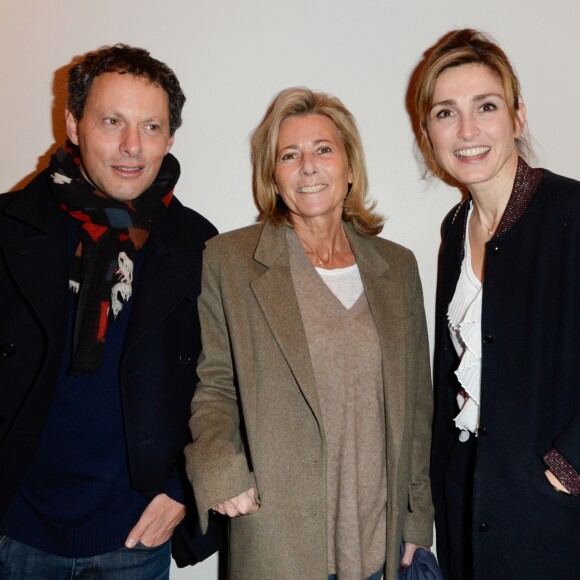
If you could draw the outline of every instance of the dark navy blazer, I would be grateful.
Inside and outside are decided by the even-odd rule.
[[[487,242],[481,326],[482,338],[481,412],[473,491],[473,537],[474,579],[509,578],[543,579],[580,577],[580,498],[557,493],[545,477],[542,456],[554,447],[580,472],[580,183],[544,170],[542,179],[531,199],[510,199],[508,209],[518,203],[524,212],[506,232]],[[435,390],[435,414],[431,474],[437,526],[437,555],[446,577],[450,577],[446,536],[444,475],[451,448],[458,435],[452,420],[458,412],[456,396],[459,385],[454,373],[459,362],[447,329],[447,308],[454,293],[462,262],[468,203],[451,212],[445,221],[438,294],[434,380]]]

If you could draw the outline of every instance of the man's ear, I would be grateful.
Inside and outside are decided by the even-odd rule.
[[[175,138],[175,134],[174,134],[170,136],[166,149],[166,155],[170,151],[174,143]]]
[[[69,139],[74,145],[79,145],[78,132],[78,122],[69,108],[65,108],[65,120],[66,132]]]

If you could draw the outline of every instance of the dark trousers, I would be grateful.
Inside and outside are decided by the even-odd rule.
[[[467,442],[456,441],[452,449],[445,475],[445,494],[448,537],[450,552],[450,561],[454,580],[470,580],[473,576],[472,527],[473,499],[473,486],[477,440],[475,436],[471,435]]]

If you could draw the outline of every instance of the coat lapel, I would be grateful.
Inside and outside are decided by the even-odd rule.
[[[405,402],[405,391],[399,387],[404,381],[406,355],[403,318],[403,289],[394,275],[393,267],[377,250],[372,242],[358,235],[348,223],[345,229],[356,258],[367,299],[380,341],[382,358],[387,437],[389,448],[389,458],[397,457],[402,444],[402,437],[404,432]]]
[[[20,235],[16,241],[8,243],[3,247],[3,254],[8,268],[16,284],[46,330],[49,340],[64,334],[66,329],[69,268],[67,257],[67,232],[65,215],[54,203],[46,190],[46,177],[43,173],[28,186],[29,194],[17,196],[6,210],[6,214],[31,227],[29,235]]]
[[[265,272],[250,282],[250,286],[278,345],[288,363],[303,395],[321,425],[320,405],[304,328],[291,274],[284,227],[277,227],[267,223],[264,228],[254,255],[255,260],[267,268]]]
[[[180,203],[175,197],[161,220],[155,224],[146,247],[141,271],[137,284],[125,345],[126,354],[140,338],[152,328],[174,308],[175,304],[184,298],[201,274],[201,258],[203,242],[196,238],[194,233],[190,232],[191,224],[184,222]],[[197,294],[191,298],[197,300]]]

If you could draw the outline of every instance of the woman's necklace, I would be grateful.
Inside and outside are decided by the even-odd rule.
[[[328,264],[332,257],[329,253],[329,259],[323,260],[318,252],[319,251],[308,244],[304,242],[301,242],[305,248],[306,252],[310,254],[315,256],[316,265],[320,268],[326,268],[326,264]],[[343,253],[343,249],[339,248],[334,252],[338,254]],[[350,252],[350,246],[346,246],[349,248]]]
[[[496,228],[495,227],[491,227],[486,224],[481,217],[480,212],[476,205],[475,207],[476,211],[478,220],[482,227],[486,230],[489,237],[491,237],[494,233]],[[495,220],[494,222],[493,226],[494,224],[495,226]]]
[[[317,251],[316,249],[314,252],[316,256],[317,261],[320,268],[324,268],[326,263],[330,262],[329,261],[329,260],[324,261],[320,256]]]
[[[317,266],[321,268],[325,268],[325,264],[327,264],[330,260],[330,256],[327,260],[323,260],[316,249],[312,249],[309,245],[306,249],[307,249],[307,253],[314,254],[315,258],[316,258]]]

